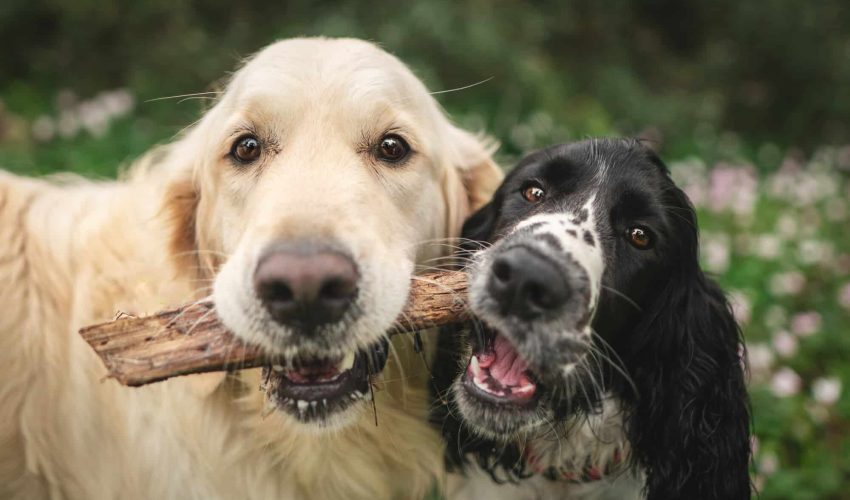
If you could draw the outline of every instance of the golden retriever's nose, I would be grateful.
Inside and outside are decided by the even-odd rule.
[[[256,293],[274,320],[281,324],[308,331],[320,325],[336,322],[340,320],[356,296],[359,276],[354,262],[348,257],[340,253],[331,251],[317,251],[307,252],[295,250],[282,249],[265,255],[259,262],[254,275],[254,285]]]

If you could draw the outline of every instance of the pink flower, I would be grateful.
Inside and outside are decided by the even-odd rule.
[[[822,319],[820,314],[814,311],[807,312],[796,314],[791,321],[791,327],[793,332],[800,337],[809,337],[820,330]]]
[[[710,184],[708,196],[708,207],[715,212],[730,211],[739,216],[749,216],[754,212],[757,196],[758,183],[752,166],[737,167],[721,163],[714,168],[710,175]]]
[[[798,346],[798,341],[796,337],[787,331],[782,330],[774,335],[772,341],[774,348],[778,354],[786,358],[793,356],[797,352]]]
[[[773,393],[778,397],[788,397],[798,394],[802,385],[802,381],[798,374],[792,369],[787,367],[783,367],[776,372],[772,378],[770,386]]]

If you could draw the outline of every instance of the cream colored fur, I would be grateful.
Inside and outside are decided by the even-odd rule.
[[[394,248],[412,265],[447,251],[426,242],[457,235],[461,219],[491,194],[501,178],[486,149],[474,138],[450,124],[421,84],[396,59],[368,43],[352,40],[305,39],[272,44],[238,72],[220,101],[176,142],[145,157],[122,181],[97,183],[72,179],[32,180],[0,172],[0,498],[139,499],[322,498],[419,498],[432,486],[442,470],[441,440],[426,422],[426,374],[419,356],[411,352],[409,338],[397,337],[386,369],[376,382],[375,403],[378,425],[369,406],[348,426],[326,430],[308,428],[277,412],[262,419],[263,399],[258,370],[185,377],[134,390],[107,378],[104,367],[76,333],[81,326],[114,318],[117,311],[140,315],[206,295],[221,266],[252,237],[258,246],[262,239],[314,227],[331,230],[348,220],[345,208],[364,215],[362,238]],[[350,149],[353,134],[372,134],[387,122],[402,122],[416,138],[417,158],[403,171],[378,171]],[[256,173],[235,172],[226,159],[228,126],[246,118],[281,133],[280,151]],[[357,207],[332,203],[342,179],[354,175],[369,197]],[[288,205],[285,198],[298,195],[297,205]],[[364,81],[363,69],[370,70],[373,82]],[[349,231],[347,238],[357,241],[359,231]]]

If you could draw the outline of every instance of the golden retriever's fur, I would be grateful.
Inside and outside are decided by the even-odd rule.
[[[440,440],[426,424],[424,391],[427,377],[407,338],[396,338],[387,368],[376,383],[377,428],[370,406],[357,412],[350,424],[329,429],[311,428],[277,412],[262,419],[263,399],[258,370],[187,377],[132,390],[105,378],[105,369],[76,332],[81,326],[113,318],[118,310],[139,315],[207,295],[212,282],[227,291],[219,273],[240,251],[250,256],[271,239],[339,230],[365,253],[402,262],[391,279],[403,284],[402,297],[413,265],[444,252],[427,241],[457,235],[462,218],[491,194],[501,178],[486,149],[471,136],[451,125],[422,86],[399,61],[368,43],[352,40],[302,39],[280,42],[267,48],[239,71],[215,106],[177,141],[146,156],[122,181],[96,183],[80,180],[36,180],[0,174],[0,498],[64,498],[87,499],[144,498],[414,498],[422,496],[439,476],[442,465]],[[406,128],[415,142],[416,159],[400,171],[368,163],[351,143],[389,126]],[[279,151],[254,172],[238,172],[225,158],[232,131],[244,126],[267,127],[259,133],[280,133]],[[394,316],[398,310],[384,304],[383,316]]]

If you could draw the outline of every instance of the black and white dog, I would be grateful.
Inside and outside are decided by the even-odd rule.
[[[650,150],[635,140],[601,139],[551,147],[528,156],[508,176],[492,200],[465,223],[471,308],[479,320],[461,328],[442,331],[435,375],[434,418],[446,437],[449,464],[464,471],[465,479],[450,487],[449,496],[457,498],[558,498],[749,499],[750,417],[742,361],[741,336],[723,292],[699,269],[697,217],[686,195],[675,186],[664,163]]]

